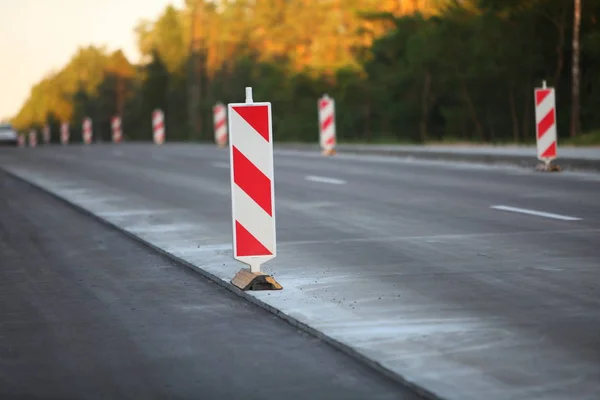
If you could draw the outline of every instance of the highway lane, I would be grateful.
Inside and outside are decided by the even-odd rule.
[[[269,298],[269,302],[311,322],[315,327],[352,346],[391,369],[447,398],[499,399],[538,398],[594,398],[600,379],[600,339],[596,333],[600,327],[600,252],[597,246],[600,235],[599,176],[588,174],[542,174],[519,169],[393,160],[362,156],[344,156],[325,158],[304,152],[278,151],[275,158],[276,197],[279,249],[278,258],[267,265],[287,289]],[[0,155],[0,165],[61,181],[60,185],[85,186],[86,191],[117,208],[132,204],[141,210],[164,210],[158,229],[181,230],[176,238],[184,245],[230,247],[229,175],[226,152],[209,146],[168,145],[162,148],[145,145],[127,145],[16,150]],[[495,209],[497,205],[579,218],[571,221]],[[131,217],[132,231],[145,233],[140,218]]]
[[[0,398],[5,399],[156,399],[160,398],[205,399],[416,399],[414,395],[319,341],[298,332],[286,323],[209,282],[200,276],[74,210],[44,193],[0,171]]]

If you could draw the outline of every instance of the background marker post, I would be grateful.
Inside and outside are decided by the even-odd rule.
[[[335,150],[336,140],[335,111],[335,103],[333,99],[326,94],[324,94],[318,101],[319,131],[320,144],[323,155],[333,155],[337,152]]]
[[[92,128],[92,122],[91,118],[87,117],[83,119],[83,140],[85,144],[91,144],[92,140],[93,133]]]
[[[118,116],[114,116],[111,120],[112,135],[112,139],[113,143],[121,143],[122,139],[122,137],[121,118]]]
[[[163,110],[157,109],[152,112],[153,137],[154,143],[159,145],[164,143],[165,139],[165,130],[164,115]]]
[[[215,141],[218,147],[222,148],[226,146],[228,133],[227,130],[227,114],[225,105],[221,103],[217,103],[213,108],[214,127]]]
[[[45,124],[42,131],[44,144],[47,145],[50,143],[51,139],[51,129],[49,125],[47,124]]]
[[[31,148],[35,148],[37,145],[37,131],[33,129],[29,131],[29,145]]]
[[[64,121],[61,125],[60,130],[60,140],[62,145],[67,145],[69,142],[69,135],[70,137],[69,130],[69,123]]]
[[[541,88],[534,88],[535,107],[536,129],[537,158],[544,163],[538,167],[539,170],[548,171],[559,171],[560,167],[551,164],[557,157],[557,134],[556,117],[555,88],[548,88],[544,80]]]

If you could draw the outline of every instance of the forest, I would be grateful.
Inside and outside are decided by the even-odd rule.
[[[151,140],[151,112],[157,108],[164,110],[168,141],[213,141],[212,108],[216,103],[243,102],[245,86],[253,86],[255,101],[272,101],[274,140],[317,142],[317,99],[326,92],[335,99],[337,134],[339,142],[388,143],[476,142],[481,143],[531,143],[535,141],[534,88],[545,82],[556,90],[559,141],[576,144],[599,141],[600,124],[600,29],[600,0],[581,0],[580,24],[576,24],[574,0],[187,0],[183,9],[168,6],[155,21],[140,21],[135,31],[142,60],[128,60],[122,52],[91,45],[77,50],[68,64],[38,82],[12,122],[18,130],[39,129],[46,123],[57,133],[61,121],[70,122],[73,141],[81,137],[81,121],[86,115],[93,119],[94,135],[110,141],[110,118],[115,115],[121,116],[125,140]],[[579,64],[579,96],[572,96],[572,66]],[[573,64],[574,36],[579,40],[579,63]]]

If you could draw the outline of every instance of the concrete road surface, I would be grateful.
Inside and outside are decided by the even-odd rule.
[[[361,150],[374,149],[372,150],[403,151],[409,151],[427,153],[439,153],[452,152],[457,154],[474,155],[476,154],[494,156],[518,156],[536,158],[537,151],[535,146],[526,146],[504,145],[495,146],[485,145],[427,145],[423,146],[415,145],[342,145],[342,148]],[[592,147],[568,147],[560,146],[558,153],[559,157],[556,162],[560,163],[560,158],[591,160],[600,161],[600,146]]]
[[[600,175],[579,173],[540,174],[526,169],[407,161],[356,155],[324,158],[314,152],[277,150],[275,164],[278,257],[264,267],[285,287],[281,292],[257,292],[250,295],[258,302],[278,310],[292,321],[304,323],[345,348],[446,399],[597,399],[600,383]],[[128,144],[119,146],[104,145],[15,149],[0,153],[0,166],[72,202],[149,243],[225,281],[230,279],[240,266],[231,260],[230,188],[227,151],[201,145],[175,145],[157,146]]]
[[[292,326],[208,281],[198,274],[159,255],[25,183],[0,173],[0,399],[339,399],[416,399],[408,391],[320,341],[294,330]]]
[[[471,144],[472,145],[410,145],[339,144],[335,148],[341,153],[348,153],[384,155],[399,157],[460,162],[474,162],[487,164],[514,165],[533,168],[541,163],[537,160],[537,152],[535,146],[528,146],[500,145],[496,146]],[[558,159],[552,162],[565,170],[600,171],[600,146],[592,147],[567,147],[561,146],[559,141]],[[302,143],[280,143],[276,145],[283,149],[310,150],[317,151],[319,145]]]

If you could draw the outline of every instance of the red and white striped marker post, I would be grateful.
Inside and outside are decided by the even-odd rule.
[[[261,272],[261,265],[276,257],[276,226],[275,222],[272,125],[271,116],[271,102],[254,103],[252,97],[252,88],[246,87],[246,103],[228,104],[228,124],[230,128],[230,147],[233,241],[233,255],[235,259],[248,265],[250,269],[243,269],[233,278],[232,283],[243,290],[281,289],[280,285],[271,277]]]
[[[153,139],[155,144],[163,144],[165,140],[165,131],[164,114],[161,109],[154,110],[152,115],[153,135]]]
[[[227,116],[226,107],[222,103],[218,103],[213,107],[214,129],[215,139],[215,143],[220,147],[225,147],[227,143]]]
[[[92,128],[92,122],[91,118],[87,117],[83,119],[83,127],[82,125],[83,131],[83,140],[85,144],[91,144],[92,140],[93,133]]]
[[[43,128],[43,136],[44,144],[49,144],[51,139],[51,135],[50,126],[47,124],[45,124]]]
[[[550,169],[551,162],[557,158],[557,136],[556,117],[555,90],[546,86],[545,80],[542,88],[537,88],[534,90],[535,104],[536,128],[537,158],[541,161],[545,163],[545,170]]]
[[[335,101],[326,94],[318,100],[319,124],[320,144],[324,155],[331,155],[335,154],[336,137],[335,118]]]
[[[18,146],[18,147],[22,148],[25,147],[26,143],[25,142],[25,138],[24,134],[18,134],[17,138]]]
[[[29,146],[33,148],[35,148],[37,145],[37,134],[36,130],[30,130],[29,135]]]
[[[60,138],[61,144],[66,145],[68,144],[70,135],[69,132],[69,125],[66,121],[61,124],[60,131]]]
[[[123,140],[122,139],[121,118],[118,116],[114,116],[111,120],[112,135],[112,139],[114,143],[119,143]]]

